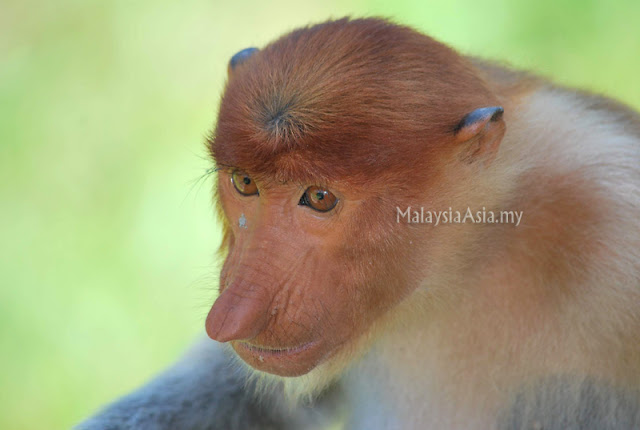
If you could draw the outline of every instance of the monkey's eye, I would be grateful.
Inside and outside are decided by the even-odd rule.
[[[247,196],[258,194],[258,190],[257,186],[253,180],[244,172],[238,170],[232,171],[231,179],[234,186],[237,191],[241,194]]]
[[[317,211],[322,212],[327,212],[333,209],[336,205],[338,201],[337,197],[329,191],[316,186],[310,186],[304,193],[299,201],[299,205],[308,206]]]

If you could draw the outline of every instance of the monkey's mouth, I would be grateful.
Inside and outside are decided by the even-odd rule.
[[[252,352],[265,355],[292,355],[308,349],[314,342],[308,342],[297,346],[291,347],[279,347],[261,346],[255,345],[245,341],[241,341],[236,344]]]
[[[298,376],[306,373],[313,369],[318,363],[317,351],[316,351],[319,341],[312,341],[291,347],[278,347],[259,345],[255,345],[246,341],[233,341],[232,345],[237,354],[245,361],[254,368],[282,376]]]

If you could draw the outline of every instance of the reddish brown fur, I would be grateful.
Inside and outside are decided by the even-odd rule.
[[[430,166],[424,165],[452,141],[451,132],[464,115],[479,107],[497,105],[496,99],[476,76],[467,61],[442,44],[411,29],[372,19],[352,20],[342,19],[294,31],[269,45],[242,64],[228,84],[221,103],[217,127],[211,145],[212,154],[218,164],[240,167],[257,175],[267,175],[285,181],[321,181],[351,178],[357,185],[384,178],[386,187],[395,175],[384,174],[400,168],[430,176]]]

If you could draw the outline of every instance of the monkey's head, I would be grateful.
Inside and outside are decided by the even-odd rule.
[[[283,376],[304,375],[319,365],[349,354],[355,341],[368,336],[374,323],[419,287],[438,265],[437,256],[445,238],[436,239],[434,229],[397,222],[396,209],[420,205],[452,205],[451,200],[473,181],[475,159],[490,160],[505,130],[498,102],[464,59],[445,46],[410,29],[376,19],[352,20],[344,19],[294,31],[261,50],[249,49],[236,54],[229,65],[229,79],[221,102],[217,125],[208,145],[218,169],[217,196],[225,231],[223,247],[226,257],[220,276],[220,294],[207,317],[206,328],[211,339],[230,343],[241,358],[256,369]]]

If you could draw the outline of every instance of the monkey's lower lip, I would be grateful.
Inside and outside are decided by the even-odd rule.
[[[232,345],[238,354],[243,360],[256,369],[282,376],[299,376],[307,373],[317,366],[322,359],[318,356],[320,351],[316,348],[320,343],[317,339],[294,347],[271,347],[254,345],[245,341],[232,342]]]

